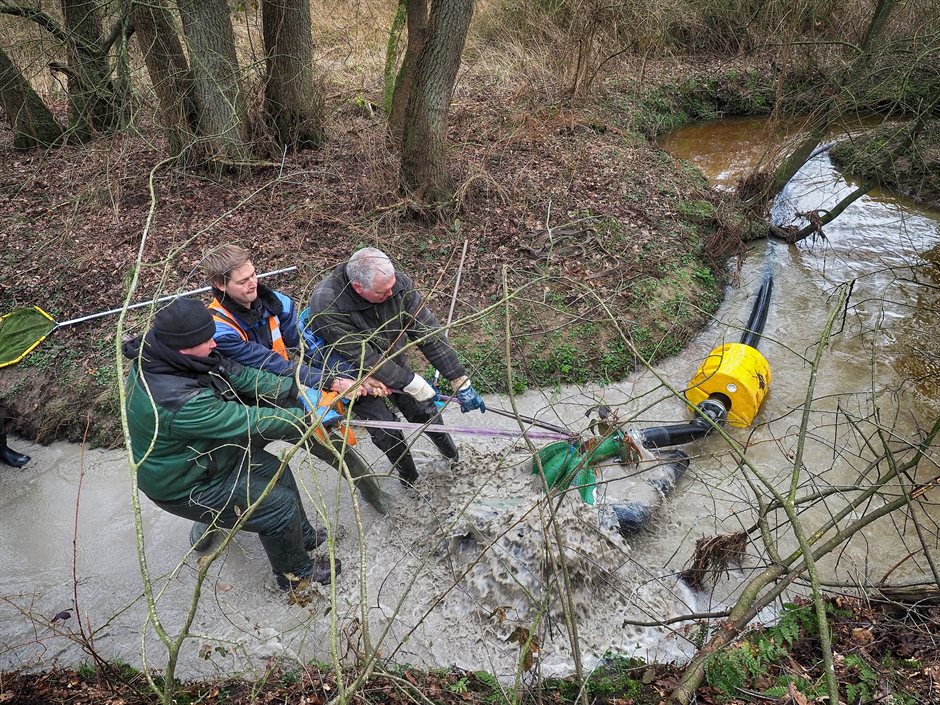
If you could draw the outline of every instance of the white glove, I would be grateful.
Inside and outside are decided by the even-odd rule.
[[[433,400],[436,395],[434,388],[421,376],[415,374],[411,382],[403,388],[403,391],[411,396],[420,402],[425,402]]]

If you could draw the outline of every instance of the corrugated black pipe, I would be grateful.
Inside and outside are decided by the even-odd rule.
[[[739,343],[755,348],[758,346],[766,323],[773,286],[773,276],[768,274],[759,290],[744,332]]]
[[[648,448],[657,448],[685,444],[704,437],[713,430],[714,426],[701,416],[696,416],[693,420],[687,423],[642,429],[641,433],[643,445]],[[699,409],[716,424],[723,425],[726,420],[730,402],[725,403],[717,396],[706,400],[699,405]]]

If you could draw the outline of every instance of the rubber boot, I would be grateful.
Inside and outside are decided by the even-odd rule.
[[[309,522],[303,522],[303,541],[305,551],[309,552],[314,550],[326,541],[328,536],[326,529],[314,529]]]
[[[310,580],[313,573],[313,565],[304,548],[304,543],[302,521],[300,513],[295,511],[285,529],[279,533],[272,535],[258,535],[267,556],[278,585],[283,590],[299,589],[303,580]]]
[[[19,468],[28,463],[31,458],[31,456],[19,453],[11,449],[4,443],[0,449],[0,462],[1,462],[11,467]]]
[[[459,454],[455,443],[450,435],[445,433],[436,433],[428,432],[427,435],[444,457],[454,461],[458,460]]]
[[[399,475],[399,480],[402,485],[407,488],[413,487],[419,478],[419,474],[417,470],[412,456],[410,452],[406,451],[400,455],[395,465]]]
[[[192,525],[189,537],[192,548],[198,552],[205,552],[211,549],[215,543],[216,539],[219,535],[219,528],[213,528],[207,523],[197,521]]]
[[[384,515],[388,513],[386,496],[369,468],[358,454],[350,449],[347,449],[344,455],[344,460],[357,489],[363,499],[378,512]]]

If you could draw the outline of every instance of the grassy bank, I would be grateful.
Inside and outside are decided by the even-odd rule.
[[[841,141],[830,150],[832,161],[849,174],[905,195],[922,204],[935,209],[940,209],[940,120],[931,120],[913,143],[908,143],[904,138],[905,132],[910,126],[905,124],[882,127],[855,139]]]

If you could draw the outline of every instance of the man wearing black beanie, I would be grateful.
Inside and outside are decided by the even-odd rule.
[[[126,385],[126,405],[131,444],[140,489],[165,511],[217,528],[233,528],[249,506],[255,503],[281,467],[279,459],[263,449],[268,442],[279,439],[294,441],[301,437],[310,423],[303,391],[311,401],[317,398],[314,390],[299,390],[292,380],[240,365],[215,351],[213,318],[202,302],[179,297],[155,315],[153,327],[144,336],[125,343],[124,355],[134,361]],[[296,591],[309,581],[328,583],[331,579],[330,562],[323,558],[314,564],[307,553],[325,539],[325,532],[315,532],[305,514],[291,468],[285,466],[279,480],[240,528],[258,533],[280,588]],[[312,443],[311,452],[334,465],[338,463],[325,447]],[[322,425],[331,426],[341,419],[335,412],[319,409]],[[340,572],[340,562],[335,560],[335,572]],[[346,460],[355,452],[346,448]]]

